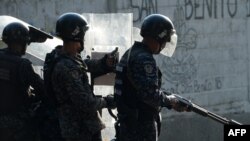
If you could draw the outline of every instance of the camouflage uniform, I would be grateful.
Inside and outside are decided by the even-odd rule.
[[[121,141],[154,141],[158,140],[157,119],[159,114],[160,106],[162,99],[159,89],[159,83],[158,72],[155,61],[151,52],[147,48],[145,44],[139,42],[135,42],[133,46],[128,50],[126,51],[118,65],[116,70],[115,97],[117,101],[117,107],[119,120],[120,122],[119,137]]]
[[[95,135],[101,141],[101,136],[100,132],[105,126],[101,120],[99,115],[98,110],[104,108],[106,102],[101,98],[95,97],[92,91],[88,80],[87,71],[91,71],[91,73],[95,73],[99,75],[106,73],[108,70],[105,66],[104,59],[98,60],[87,60],[84,62],[80,56],[81,55],[73,57],[66,54],[60,53],[60,49],[57,48],[57,54],[60,59],[55,65],[53,70],[51,79],[53,88],[55,94],[57,105],[57,109],[59,121],[62,137],[67,140],[77,141],[78,140],[92,141]]]
[[[28,90],[31,85],[36,92],[37,96],[42,96],[44,91],[43,82],[39,75],[37,75],[34,71],[30,61],[26,59],[22,58],[18,55],[12,52],[8,48],[0,50],[0,87],[1,91],[0,98],[0,141],[13,141],[11,140],[19,141],[33,141],[36,133],[35,126],[34,128],[35,123],[30,114],[31,98],[29,97]]]

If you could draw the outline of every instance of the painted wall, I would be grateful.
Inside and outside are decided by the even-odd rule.
[[[165,60],[162,64],[162,69],[164,80],[163,85],[164,89],[177,93],[185,97],[215,113],[240,121],[246,124],[250,122],[249,116],[250,110],[250,94],[249,90],[250,86],[250,76],[249,72],[250,66],[249,58],[250,48],[249,44],[250,30],[249,26],[250,14],[250,0],[0,0],[0,14],[6,14],[17,17],[29,23],[39,27],[49,32],[54,33],[55,22],[58,16],[65,12],[71,11],[81,13],[133,13],[133,22],[134,26],[139,27],[144,17],[152,13],[160,13],[169,16],[173,21],[177,31],[178,37],[178,44],[177,49],[173,57]],[[163,109],[163,126],[160,140],[171,140],[180,141],[184,140],[201,141],[223,141],[223,127],[222,125],[207,118],[191,113],[179,113]]]

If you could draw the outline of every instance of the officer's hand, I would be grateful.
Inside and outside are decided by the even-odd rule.
[[[104,96],[104,100],[106,101],[106,108],[111,109],[115,109],[116,108],[116,104],[114,100],[114,97],[111,93],[109,96],[108,94],[105,98]]]
[[[181,105],[180,104],[179,102],[174,95],[169,95],[171,96],[167,96],[170,98],[170,102],[173,109],[179,112],[182,112],[187,111],[187,107],[185,107]]]
[[[177,98],[173,95],[164,95],[163,106],[166,107],[170,107],[179,112],[183,112],[185,111],[189,112],[190,111],[188,107],[186,106],[181,105]]]

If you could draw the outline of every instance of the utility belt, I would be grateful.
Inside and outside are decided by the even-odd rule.
[[[131,108],[126,105],[123,103],[124,104],[119,104],[117,108],[118,112],[118,118],[120,121],[121,122],[127,122],[132,124],[135,125],[140,122],[155,121],[157,120],[158,112],[149,111],[145,109],[143,109],[139,107],[135,107]]]
[[[146,107],[143,108],[143,109],[139,107],[135,108],[131,108],[124,104],[125,103],[119,102],[118,106],[117,104],[118,116],[118,120],[116,124],[115,123],[116,133],[119,133],[119,128],[120,124],[126,124],[129,128],[133,130],[137,130],[138,124],[142,123],[143,124],[145,122],[149,122],[153,121],[157,123],[158,136],[160,136],[161,130],[161,124],[162,120],[161,117],[161,113],[159,112],[148,110],[150,111],[145,110],[148,108]]]

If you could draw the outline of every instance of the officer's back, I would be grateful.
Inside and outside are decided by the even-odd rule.
[[[44,90],[43,85],[43,81],[38,74],[35,73],[33,69],[30,61],[24,58],[20,57],[25,54],[27,46],[30,42],[29,28],[20,23],[14,22],[7,25],[4,29],[2,34],[2,38],[3,42],[7,44],[7,48],[0,50],[0,107],[0,140],[3,141],[29,141],[34,140],[35,132],[34,128],[32,128],[32,124],[31,115],[30,111],[31,109],[30,105],[32,101],[31,96],[29,92],[29,87],[32,86],[37,93],[36,94],[41,96]]]

